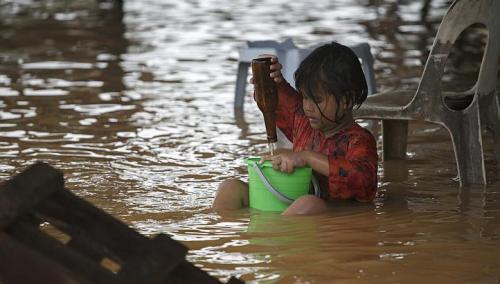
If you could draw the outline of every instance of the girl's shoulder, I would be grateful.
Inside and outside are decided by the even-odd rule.
[[[340,131],[334,136],[335,140],[339,141],[343,141],[348,144],[354,143],[357,144],[361,143],[372,144],[376,144],[375,138],[370,131],[360,126],[357,122],[353,122],[353,123],[347,126]]]
[[[366,129],[361,126],[355,121],[353,121],[353,122],[347,125],[336,133],[334,136],[353,135],[368,135],[373,136],[370,131]]]

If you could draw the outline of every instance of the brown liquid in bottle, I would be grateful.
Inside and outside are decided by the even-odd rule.
[[[272,156],[273,155],[277,140],[276,125],[276,112],[278,104],[278,99],[276,86],[274,81],[270,76],[271,57],[267,57],[263,58],[259,58],[253,59],[251,64],[254,82],[254,98],[259,108],[263,114],[269,147]]]

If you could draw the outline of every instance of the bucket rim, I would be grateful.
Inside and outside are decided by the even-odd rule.
[[[272,162],[269,160],[267,160],[262,163],[260,163],[261,157],[257,156],[250,156],[244,160],[247,166],[252,166],[254,162],[255,163],[259,165],[259,167],[264,168],[273,168]],[[312,168],[308,166],[302,166],[304,167],[299,167],[295,168],[293,173],[288,173],[280,172],[278,173],[285,174],[295,174],[298,172],[300,172],[310,170],[312,171]]]
[[[250,165],[253,163],[257,163],[261,167],[270,168],[268,167],[272,168],[272,164],[271,161],[267,160],[262,163],[259,163],[261,158],[262,157],[255,156],[251,156],[245,159],[245,163],[248,165]]]

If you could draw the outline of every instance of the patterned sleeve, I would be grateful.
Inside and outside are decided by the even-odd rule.
[[[329,155],[329,186],[328,199],[355,199],[362,202],[368,202],[373,200],[375,196],[377,188],[377,166],[378,158],[375,138],[366,130],[361,133],[357,133],[350,136],[347,134],[340,138],[339,143],[347,143],[347,147],[338,147],[347,149],[346,153],[333,153]]]
[[[290,86],[287,82],[283,81],[283,82],[277,85],[278,99],[279,99],[276,120],[277,127],[281,129],[286,136],[290,141],[293,141],[293,128],[296,111],[302,108],[302,97],[294,88]]]

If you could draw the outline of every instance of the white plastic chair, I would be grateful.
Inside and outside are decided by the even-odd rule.
[[[418,87],[414,92],[404,92],[400,91],[377,94],[369,97],[355,113],[355,118],[375,119],[382,120],[384,159],[404,159],[406,155],[408,121],[413,120],[425,121],[438,124],[447,129],[452,139],[460,184],[486,184],[486,173],[483,154],[481,126],[492,131],[495,145],[497,165],[500,165],[500,112],[497,85],[498,67],[500,55],[500,0],[456,0],[450,6],[440,25]],[[441,84],[446,62],[452,47],[461,32],[470,26],[477,23],[482,23],[488,31],[488,40],[475,86],[470,90],[462,93],[444,92]]]
[[[261,54],[273,54],[278,56],[280,62],[283,66],[283,77],[293,86],[295,85],[294,74],[300,63],[310,52],[320,45],[302,49],[296,46],[290,38],[281,43],[274,41],[248,41],[245,46],[239,50],[238,69],[235,93],[234,108],[242,108],[244,103],[244,96],[246,92],[247,78],[251,60]],[[368,94],[376,93],[376,89],[373,65],[373,57],[368,43],[361,43],[350,47],[354,52],[362,61],[362,66],[368,86]]]

